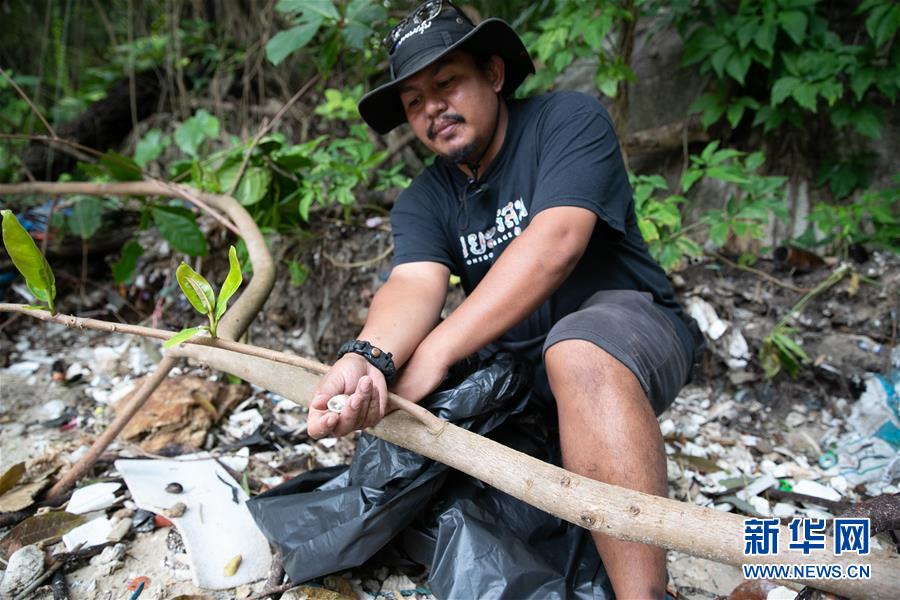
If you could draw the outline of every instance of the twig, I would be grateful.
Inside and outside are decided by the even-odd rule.
[[[813,298],[837,283],[848,273],[852,271],[851,265],[845,263],[840,266],[814,288],[808,291],[806,295],[799,300],[778,322],[774,327],[777,328],[785,325],[795,314],[800,312],[807,303]]]
[[[280,594],[288,591],[293,588],[298,586],[300,584],[289,582],[279,586],[267,589],[260,593],[250,597],[246,600],[261,600],[276,594]]]
[[[60,314],[53,315],[48,311],[28,308],[24,305],[0,303],[0,312],[11,312],[24,314],[43,321],[61,324],[73,329],[91,329],[113,333],[121,333],[166,340],[173,336],[176,332],[135,325],[115,323],[93,319]],[[213,347],[302,368],[317,374],[325,374],[330,370],[328,366],[313,360],[227,339],[196,336],[182,343]],[[389,401],[396,407],[409,413],[434,433],[439,432],[447,423],[419,405],[390,392]]]
[[[0,75],[9,82],[28,105],[33,112],[42,123],[52,137],[58,139],[58,137],[55,131],[39,110],[33,103],[29,97],[5,71],[1,66],[0,69]]]
[[[242,178],[248,164],[253,151],[263,136],[271,130],[271,129],[291,107],[295,103],[320,79],[317,73],[296,93],[281,108],[270,121],[263,119],[261,126],[244,155],[243,159],[234,181],[227,195],[233,196]]]
[[[780,280],[760,270],[734,262],[719,253],[711,253],[711,256],[721,261],[734,268],[752,273],[765,279],[781,287],[800,293],[810,292],[810,288],[803,288]]]
[[[65,153],[70,155],[83,162],[93,162],[91,156],[100,157],[103,153],[87,147],[68,139],[41,135],[27,134],[0,134],[0,139],[17,139],[41,142],[58,149]]]
[[[359,261],[348,263],[340,262],[329,254],[323,251],[323,256],[333,265],[337,267],[346,269],[367,267],[372,266],[377,264],[389,255],[394,249],[394,245],[390,244],[384,251],[375,257],[364,261]]]

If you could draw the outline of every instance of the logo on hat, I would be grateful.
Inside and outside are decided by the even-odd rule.
[[[432,20],[428,20],[418,25],[406,33],[397,41],[395,46],[395,50],[401,46],[407,39],[415,34],[420,34],[424,33],[427,29],[431,27]]]

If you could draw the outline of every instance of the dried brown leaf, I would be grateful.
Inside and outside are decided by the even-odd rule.
[[[50,482],[46,480],[24,484],[7,493],[0,497],[0,512],[13,512],[25,509],[33,504],[35,496],[41,492]]]
[[[25,464],[21,462],[10,467],[0,478],[0,495],[2,495],[13,488],[21,479],[25,472]]]
[[[28,545],[55,541],[85,521],[83,516],[71,514],[64,511],[53,511],[33,516],[16,525],[0,543],[0,554],[6,559],[19,548]]]

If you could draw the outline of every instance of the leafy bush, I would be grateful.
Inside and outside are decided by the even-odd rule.
[[[854,244],[869,244],[894,252],[900,252],[900,175],[895,175],[893,186],[880,190],[871,189],[864,192],[858,200],[844,205],[837,205],[822,203],[817,204],[809,215],[810,224],[814,227],[795,241],[800,245],[809,247],[822,246],[828,247],[831,251],[846,258],[850,246]],[[815,227],[824,234],[821,239],[816,238]]]
[[[524,82],[518,94],[524,96],[536,91],[551,89],[558,75],[575,60],[584,59],[597,62],[594,78],[597,89],[607,96],[616,97],[619,81],[634,81],[634,74],[621,55],[610,49],[612,35],[621,23],[635,18],[632,12],[622,7],[629,3],[612,0],[589,3],[572,0],[555,0],[549,4],[547,14],[538,13],[531,24],[532,30],[525,30],[522,37],[526,46],[540,65],[536,73]]]
[[[865,34],[849,43],[843,40],[835,22],[829,22],[828,11],[836,8],[817,0],[774,0],[767,2],[742,1],[736,4],[722,1],[701,2],[706,11],[686,10],[683,2],[675,20],[686,33],[684,64],[699,64],[702,72],[715,74],[712,91],[700,97],[691,108],[702,113],[703,124],[707,127],[724,116],[734,128],[750,113],[753,126],[761,126],[766,133],[786,123],[804,128],[806,114],[820,112],[826,105],[831,123],[837,128],[850,127],[868,137],[879,137],[885,116],[875,101],[878,94],[894,103],[900,87],[900,47],[892,42],[900,25],[900,6],[890,0],[866,0],[857,7],[855,14],[865,18]],[[699,13],[702,24],[694,28]]]
[[[699,256],[703,249],[686,234],[693,229],[705,228],[710,243],[715,247],[722,247],[731,236],[762,240],[765,235],[765,227],[771,214],[782,220],[787,219],[783,187],[786,177],[762,175],[759,171],[765,159],[761,152],[749,154],[732,149],[719,149],[719,142],[712,142],[698,155],[690,156],[690,164],[681,177],[678,193],[670,192],[668,183],[660,176],[631,176],[639,227],[651,253],[665,270],[670,271],[680,265],[686,256]],[[704,178],[730,184],[722,208],[708,210],[695,224],[683,228],[679,207],[687,202],[685,195]]]

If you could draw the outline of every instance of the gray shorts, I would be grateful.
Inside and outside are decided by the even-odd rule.
[[[668,407],[689,378],[694,359],[689,328],[675,313],[653,302],[651,293],[628,290],[599,291],[585,301],[579,310],[564,317],[552,327],[543,345],[543,352],[558,342],[574,339],[588,341],[603,349],[624,365],[634,374],[658,416]],[[539,368],[537,388],[547,385],[541,378],[547,375]]]

